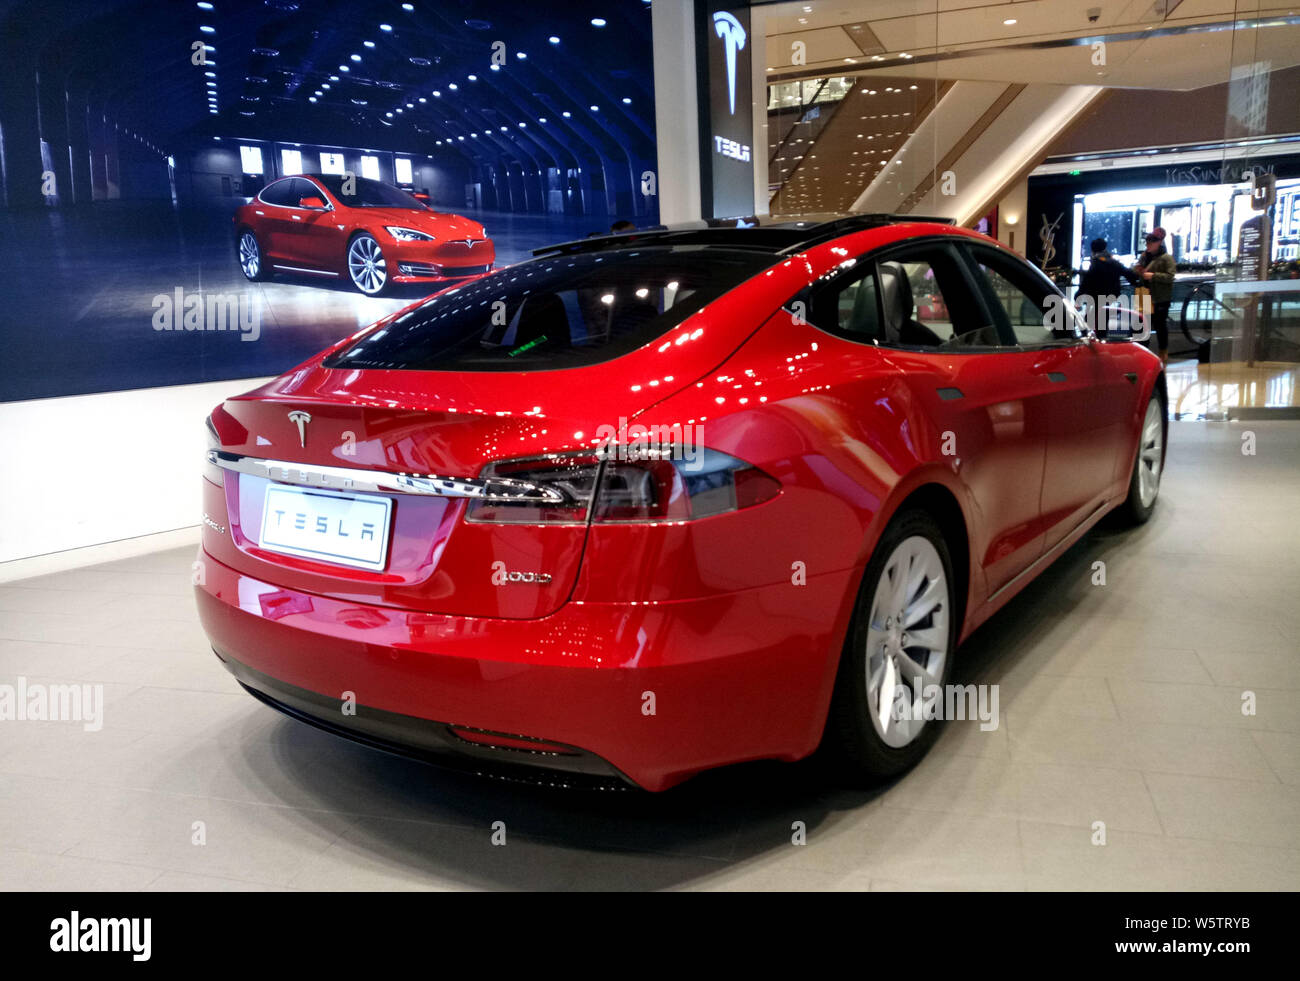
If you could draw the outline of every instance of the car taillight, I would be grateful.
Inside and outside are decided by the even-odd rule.
[[[537,501],[535,495],[519,501],[498,498],[471,501],[468,513],[469,520],[509,523],[587,523],[602,461],[593,453],[577,454],[563,454],[540,459],[501,461],[486,466],[480,476],[484,479],[501,478],[528,485],[545,494],[551,500]]]
[[[220,486],[224,486],[224,471],[209,460],[205,453],[204,475],[208,480]],[[220,449],[221,443],[211,416],[206,418],[207,447],[208,451]]]
[[[734,511],[772,500],[781,490],[779,481],[745,461],[714,450],[701,449],[692,454],[663,453],[657,459],[643,459],[635,448],[611,447],[600,453],[563,455],[541,460],[505,461],[489,465],[481,476],[523,481],[556,493],[564,502],[548,504],[476,501],[470,505],[469,520],[517,523],[554,523],[687,521]]]

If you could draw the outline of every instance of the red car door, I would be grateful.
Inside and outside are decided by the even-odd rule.
[[[1045,454],[1044,407],[1038,403],[1024,354],[1006,346],[962,257],[946,242],[890,248],[856,264],[850,273],[830,282],[814,299],[815,323],[837,322],[845,336],[859,335],[886,350],[908,391],[909,408],[926,421],[908,436],[922,458],[946,462],[968,490],[971,547],[990,593],[1011,580],[1039,557],[1044,543],[1039,506]]]
[[[1126,414],[1130,414],[1134,388],[1092,342],[1083,336],[1060,295],[1048,279],[1019,258],[992,248],[973,244],[966,247],[974,262],[973,268],[991,309],[1015,338],[1017,349],[1025,355],[1019,370],[1027,370],[1029,385],[1043,406],[1042,427],[1047,446],[1040,508],[1045,535],[1044,549],[1052,548],[1104,505],[1113,485],[1117,448],[1124,439]]]
[[[333,212],[324,208],[304,207],[300,203],[305,199],[317,198],[327,205],[328,199],[316,185],[306,178],[296,177],[291,179],[292,187],[288,207],[277,209],[277,242],[282,263],[295,269],[315,271],[329,268],[325,255],[325,243],[331,240],[330,233]]]
[[[254,203],[258,221],[257,234],[267,261],[274,266],[293,265],[292,254],[294,238],[288,218],[297,203],[297,178],[289,177],[271,183],[262,190]]]

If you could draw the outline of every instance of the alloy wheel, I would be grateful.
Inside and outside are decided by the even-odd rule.
[[[1148,405],[1143,425],[1138,457],[1139,494],[1141,503],[1144,508],[1150,508],[1158,493],[1163,461],[1163,421],[1161,415],[1161,406],[1159,400],[1152,398]]]
[[[868,710],[877,735],[888,747],[902,748],[915,740],[926,724],[923,702],[927,687],[941,685],[950,642],[948,586],[943,561],[933,543],[923,536],[915,535],[900,542],[886,561],[874,591],[866,642],[866,681]]]
[[[239,239],[239,260],[242,270],[248,279],[253,280],[257,278],[261,269],[260,250],[255,237],[251,232],[245,232]]]
[[[355,239],[349,246],[347,258],[349,273],[355,286],[364,293],[371,295],[379,293],[387,282],[386,262],[378,243],[370,236],[364,235]]]

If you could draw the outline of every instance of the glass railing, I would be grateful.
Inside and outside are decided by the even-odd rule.
[[[833,116],[838,105],[852,89],[855,79],[850,77],[827,77],[768,85],[769,155],[769,196],[774,197],[795,171]]]

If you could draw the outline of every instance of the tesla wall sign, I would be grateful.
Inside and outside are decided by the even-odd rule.
[[[751,69],[755,39],[751,37],[749,9],[742,4],[722,4],[714,0],[697,0],[697,52],[707,80],[706,93],[701,93],[701,109],[703,218],[749,217],[754,211],[753,174],[753,103]]]

